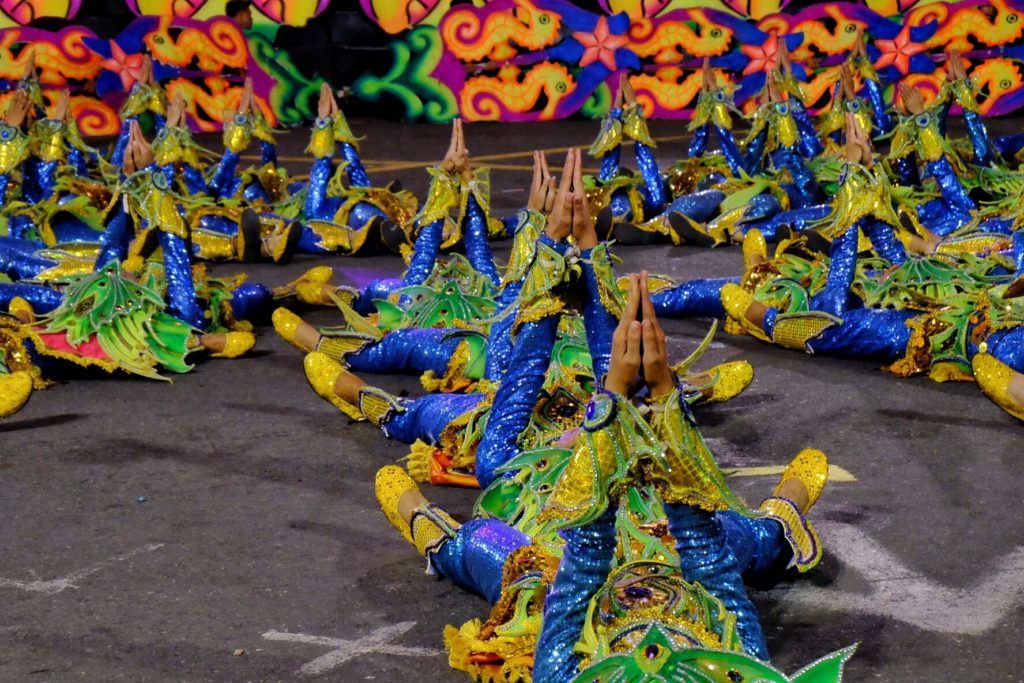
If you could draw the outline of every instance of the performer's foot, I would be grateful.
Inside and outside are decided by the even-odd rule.
[[[304,303],[314,305],[320,305],[331,306],[335,304],[330,294],[338,290],[335,286],[328,284],[322,284],[314,282],[302,282],[297,284],[296,289],[298,299]]]
[[[277,308],[272,315],[272,321],[275,331],[285,340],[303,352],[307,353],[317,350],[321,335],[314,327],[305,322],[302,318],[285,308]]]
[[[345,370],[343,366],[322,353],[315,351],[306,355],[304,367],[308,382],[316,393],[354,420],[362,420],[366,419],[358,407],[360,389],[367,385],[361,379]]]
[[[256,339],[254,333],[237,331],[236,332],[203,334],[200,339],[202,346],[210,352],[212,357],[219,358],[236,358],[246,353],[254,347]]]
[[[824,453],[815,449],[804,449],[793,459],[784,472],[780,481],[771,496],[784,498],[794,503],[802,513],[806,514],[819,498],[827,482],[828,476],[828,460]]]
[[[302,225],[297,221],[292,221],[279,232],[262,241],[261,248],[261,254],[269,258],[276,264],[284,264],[290,261],[295,252],[302,235]]]
[[[21,409],[28,402],[33,390],[33,383],[30,374],[23,370],[14,373],[0,375],[0,418],[8,417]]]
[[[745,268],[749,271],[752,267],[767,261],[767,246],[766,241],[761,231],[755,228],[748,231],[744,237],[742,244],[742,251]]]
[[[1011,415],[1024,421],[1024,374],[1019,373],[990,354],[986,353],[978,353],[972,360],[972,367],[974,376],[982,392],[998,406]]]
[[[413,543],[410,526],[411,520],[416,508],[429,502],[422,495],[417,485],[402,468],[396,465],[389,465],[378,470],[375,480],[375,491],[378,503],[388,520],[402,535],[408,542]]]
[[[11,299],[8,306],[8,312],[14,317],[24,324],[31,324],[35,322],[36,318],[34,310],[32,306],[27,300],[20,296],[16,296]]]
[[[733,283],[726,283],[721,290],[721,301],[728,316],[741,326],[743,330],[755,337],[764,341],[771,341],[764,330],[765,317],[769,309],[755,299],[752,293]]]
[[[684,377],[684,382],[701,389],[701,397],[697,400],[698,404],[721,403],[736,397],[744,391],[754,378],[754,371],[752,365],[744,360],[723,363],[703,373]]]

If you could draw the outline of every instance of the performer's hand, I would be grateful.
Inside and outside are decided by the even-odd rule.
[[[564,241],[572,231],[572,184],[575,165],[575,158],[574,149],[570,149],[567,153],[563,171],[547,222],[546,235],[554,241]]]
[[[545,213],[549,213],[552,209],[557,191],[557,181],[550,175],[544,151],[534,151],[533,179],[530,190],[530,195],[527,205],[528,209]]]
[[[904,84],[900,84],[900,92],[901,100],[904,110],[914,116],[924,113],[925,109],[924,101],[920,91],[914,87]]]
[[[186,125],[185,102],[181,91],[176,91],[168,106],[167,115],[167,126],[183,127]]]
[[[338,106],[331,87],[328,83],[325,82],[321,85],[318,106],[318,118],[332,118],[338,111]]]
[[[453,158],[457,145],[458,129],[457,131],[458,118],[452,121],[452,129],[449,147],[439,166],[446,172],[452,172],[454,169],[454,162]]]
[[[240,115],[246,115],[252,110],[253,104],[253,83],[251,77],[246,77],[244,83],[237,111]]]
[[[847,161],[861,163],[869,167],[873,166],[874,162],[870,139],[866,132],[862,130],[855,116],[847,111],[845,128],[846,144],[845,156]]]
[[[641,366],[642,324],[636,319],[640,306],[640,293],[639,276],[632,274],[629,278],[629,295],[618,326],[613,334],[609,368],[603,384],[607,390],[625,396],[636,380]]]
[[[624,106],[624,90],[628,83],[626,71],[620,74],[620,76],[614,106],[615,108],[620,109]]]
[[[36,54],[33,50],[29,55],[24,68],[22,78],[24,80],[30,80],[36,78]]]
[[[455,124],[457,135],[456,141],[457,145],[452,157],[454,171],[458,173],[463,183],[467,184],[473,180],[473,175],[469,157],[469,151],[465,144],[464,136],[463,123],[461,119],[456,119]]]
[[[3,120],[9,125],[16,128],[20,128],[26,121],[32,108],[32,104],[27,94],[24,90],[17,90],[9,100],[8,108]]]
[[[573,150],[574,158],[573,186],[572,195],[573,206],[572,217],[572,232],[577,245],[582,250],[593,249],[598,243],[598,237],[585,192],[582,177],[582,154],[579,148]]]
[[[648,288],[647,272],[643,271],[639,277],[639,285],[641,308],[643,314],[642,329],[642,361],[644,377],[651,398],[655,399],[668,394],[676,389],[675,375],[668,363],[666,347],[666,336],[658,321]]]
[[[855,99],[856,95],[856,90],[852,73],[846,64],[843,64],[840,68],[840,91],[843,97],[847,101],[851,101]]]
[[[144,56],[140,69],[139,82],[144,85],[151,85],[155,83],[153,72],[153,66],[152,59],[148,54]]]
[[[863,27],[859,27],[857,33],[857,37],[851,52],[851,56],[862,59],[866,62],[869,61],[866,49],[866,42]]]
[[[773,103],[782,101],[782,97],[779,91],[777,83],[777,71],[773,70],[768,75],[766,80],[765,97],[765,103]]]
[[[152,148],[143,136],[138,122],[133,120],[130,124],[129,135],[129,141],[125,151],[123,168],[126,175],[145,169],[153,162],[153,155]]]
[[[70,107],[70,94],[69,90],[65,89],[61,93],[56,104],[52,118],[57,121],[69,121],[71,112]]]
[[[632,106],[636,104],[636,96],[627,74],[623,72],[620,82],[620,91],[622,92],[624,101],[624,106]]]
[[[949,54],[947,62],[948,73],[951,81],[962,80],[967,78],[966,70],[964,64],[961,54],[959,50],[954,49]]]
[[[713,92],[718,89],[717,79],[713,70],[711,67],[709,57],[704,57],[701,73],[702,81],[702,90],[705,92]]]
[[[792,63],[785,40],[780,40],[778,44],[779,68],[782,74],[788,75],[793,73]]]

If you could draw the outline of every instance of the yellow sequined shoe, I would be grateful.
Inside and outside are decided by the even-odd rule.
[[[375,479],[375,492],[378,504],[388,520],[410,544],[414,544],[409,524],[405,522],[398,510],[398,502],[404,494],[410,491],[419,491],[418,486],[401,467],[394,465],[388,465],[378,470]]]
[[[33,390],[33,382],[30,374],[26,371],[20,371],[9,374],[0,375],[0,418],[8,417],[19,411],[28,402]]]
[[[754,266],[767,260],[767,243],[761,231],[757,229],[751,229],[745,234],[742,244],[742,250],[744,265],[747,270]]]
[[[746,316],[747,311],[755,301],[752,293],[733,283],[727,283],[721,289],[720,298],[727,315],[746,332],[763,341],[771,341],[762,328],[749,320]]]
[[[1017,372],[988,353],[977,353],[972,360],[972,368],[975,379],[982,393],[1006,412],[1020,420],[1024,420],[1024,376]]]
[[[701,389],[702,395],[697,404],[722,403],[738,396],[749,386],[754,377],[754,371],[752,365],[744,360],[722,363],[692,380],[685,378],[683,380]]]
[[[307,347],[299,341],[297,334],[297,328],[305,322],[301,318],[289,310],[283,307],[276,309],[272,315],[272,323],[275,330],[280,337],[298,349],[306,353],[312,352],[317,349]]]
[[[236,358],[250,351],[255,345],[256,339],[254,334],[250,332],[235,331],[226,333],[226,341],[222,351],[211,353],[211,357],[218,358]]]
[[[805,514],[818,500],[827,482],[828,476],[828,461],[826,456],[822,451],[808,448],[801,451],[790,463],[785,470],[779,483],[771,495],[777,497],[784,484],[789,480],[796,479],[800,481],[807,491],[808,501],[800,511]]]
[[[332,306],[334,302],[330,295],[330,291],[322,284],[314,282],[299,282],[296,287],[296,293],[299,300],[305,304]]]
[[[294,254],[302,235],[302,225],[297,221],[293,221],[284,227],[282,231],[276,234],[274,239],[265,245],[269,256],[275,264],[283,264],[288,263]]]
[[[35,322],[36,318],[34,310],[31,304],[25,299],[17,295],[9,301],[8,312],[24,324],[31,324]]]
[[[335,385],[339,376],[345,371],[341,365],[324,354],[315,351],[306,355],[304,362],[304,368],[307,379],[311,387],[318,395],[328,401],[346,415],[354,420],[361,421],[366,419],[357,407],[345,401],[335,393]]]

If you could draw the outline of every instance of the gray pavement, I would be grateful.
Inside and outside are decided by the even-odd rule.
[[[376,510],[372,482],[375,470],[407,453],[366,423],[354,424],[312,393],[303,378],[301,355],[265,328],[251,357],[233,361],[210,360],[171,383],[91,375],[39,392],[25,409],[0,425],[0,681],[462,681],[443,656],[442,628],[487,615],[485,601],[424,573],[424,563]],[[753,362],[757,379],[737,400],[700,411],[704,433],[726,469],[783,465],[804,446],[821,447],[849,476],[830,485],[814,511],[827,556],[814,572],[753,592],[776,664],[790,672],[848,643],[861,643],[848,669],[848,681],[1020,681],[1024,657],[1017,642],[1024,623],[1024,520],[1018,512],[1022,425],[987,401],[973,385],[896,379],[869,363],[808,356],[720,333],[702,365],[743,358]],[[398,178],[422,196],[427,174],[411,165],[437,159],[448,144],[444,127],[352,120],[375,182]],[[529,126],[467,125],[467,144],[475,156],[591,142],[596,123],[564,122]],[[729,276],[742,268],[738,249],[618,248],[625,270],[642,267],[680,277]],[[249,267],[252,280],[283,283],[317,262],[334,265],[338,282],[357,284],[402,270],[397,257],[300,259],[286,267]],[[511,211],[525,200],[529,156],[499,156],[493,177],[495,210]],[[667,322],[671,350],[681,357],[701,340],[709,321]],[[426,493],[463,519],[470,513],[473,491],[432,488]],[[732,485],[753,504],[772,489],[777,476],[755,475],[731,478]],[[419,391],[414,377],[374,377],[385,389]],[[681,135],[683,123],[654,122],[653,133],[661,138]],[[674,139],[658,146],[662,161],[681,157],[682,142]],[[289,135],[281,154],[300,155],[305,132]],[[327,324],[335,319],[330,310],[309,312],[312,322]],[[222,275],[242,270],[236,263],[215,266]]]

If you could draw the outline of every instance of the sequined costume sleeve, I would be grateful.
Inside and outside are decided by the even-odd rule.
[[[615,509],[610,508],[585,526],[561,531],[565,544],[562,559],[553,585],[546,597],[543,626],[536,650],[533,673],[534,680],[555,683],[565,683],[575,678],[580,662],[573,650],[581,635],[591,598],[606,580],[611,570],[617,539],[615,531]]]
[[[240,159],[240,153],[226,148],[221,159],[214,170],[213,176],[208,184],[211,196],[218,198],[231,196],[233,187],[237,180],[236,175]]]
[[[435,328],[408,328],[394,330],[386,334],[378,341],[370,343],[358,351],[344,355],[344,362],[355,372],[370,372],[384,374],[412,370],[423,373],[430,372],[439,377],[445,376],[462,340],[457,329]]]
[[[658,316],[680,318],[693,316],[723,318],[725,314],[720,295],[722,286],[727,283],[739,283],[740,277],[699,279],[687,281],[675,286],[666,287],[651,294],[651,299]]]
[[[11,237],[0,237],[0,272],[15,280],[27,280],[32,279],[41,272],[58,265],[56,261],[37,255],[39,251],[46,248],[43,243],[19,239]]]
[[[612,107],[602,122],[602,126],[597,139],[591,149],[591,153],[600,155],[601,163],[598,180],[604,183],[611,181],[619,172],[621,149],[622,108]]]
[[[56,289],[39,285],[12,283],[0,283],[0,311],[5,312],[9,311],[10,301],[16,297],[24,299],[30,304],[36,314],[43,314],[48,313],[58,307],[63,301],[62,293]]]
[[[463,229],[465,250],[469,261],[478,272],[484,275],[496,286],[500,284],[501,280],[496,268],[488,239],[488,224],[486,211],[480,204],[475,192],[469,191]]]
[[[133,234],[133,226],[131,220],[124,210],[120,201],[117,206],[112,209],[112,215],[107,224],[106,230],[103,234],[101,240],[102,246],[94,264],[97,270],[113,260],[124,261],[128,256],[129,245]]]
[[[348,142],[341,142],[340,146],[343,158],[348,162],[346,169],[350,183],[354,186],[371,187],[372,183],[362,163],[357,150],[354,145]]]
[[[623,302],[614,278],[612,261],[606,244],[602,244],[581,253],[580,264],[582,270],[584,322],[588,345],[593,362],[594,377],[601,379],[607,372],[611,354],[612,337],[622,310]]]

